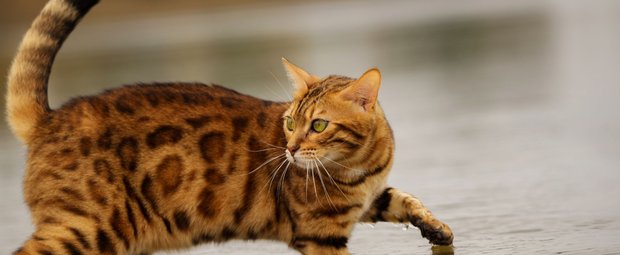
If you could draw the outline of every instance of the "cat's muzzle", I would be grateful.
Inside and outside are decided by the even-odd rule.
[[[285,154],[287,159],[290,163],[296,163],[296,161],[294,157],[290,151],[289,150],[285,150]]]

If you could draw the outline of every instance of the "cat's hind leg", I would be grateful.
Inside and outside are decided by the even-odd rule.
[[[373,222],[384,221],[396,223],[410,223],[419,228],[423,237],[427,238],[432,243],[438,245],[451,245],[453,240],[453,235],[452,231],[448,225],[435,218],[431,212],[416,198],[411,195],[398,190],[394,188],[386,188],[375,200],[371,207],[360,220],[363,222]]]

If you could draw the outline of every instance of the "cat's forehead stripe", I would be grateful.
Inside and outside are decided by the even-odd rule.
[[[317,85],[313,86],[297,105],[294,116],[299,116],[306,112],[311,105],[313,105],[321,99],[325,95],[331,92],[339,91],[345,88],[353,79],[348,77],[342,76],[333,75],[328,77],[322,81]]]

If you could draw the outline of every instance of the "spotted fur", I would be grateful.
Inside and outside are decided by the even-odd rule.
[[[98,95],[76,98],[54,111],[47,104],[47,82],[53,60],[62,43],[81,18],[98,1],[94,0],[50,0],[24,37],[10,72],[8,86],[8,118],[14,132],[28,147],[28,159],[24,183],[24,196],[37,229],[14,255],[145,254],[161,250],[182,248],[206,242],[222,242],[233,239],[252,240],[261,239],[280,240],[303,254],[348,254],[347,245],[354,224],[361,221],[409,222],[421,229],[422,235],[435,244],[448,245],[452,243],[452,233],[448,226],[439,221],[415,198],[386,185],[386,178],[393,161],[394,144],[391,130],[376,99],[380,83],[379,69],[372,69],[357,79],[342,76],[316,77],[286,61],[284,65],[296,90],[292,102],[279,103],[254,98],[220,86],[194,83],[170,83],[138,84],[108,91]],[[317,119],[330,121],[322,132],[312,131],[312,122]],[[296,128],[289,129],[283,119],[292,119]]]

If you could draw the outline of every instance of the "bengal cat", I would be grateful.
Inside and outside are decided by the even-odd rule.
[[[384,221],[414,224],[432,244],[451,245],[453,238],[450,228],[438,220],[415,197],[386,186],[386,177],[393,162],[394,141],[389,125],[376,99],[382,78],[378,69],[371,69],[356,79],[335,75],[320,79],[283,59],[283,64],[296,90],[292,102],[279,103],[254,98],[220,86],[191,83],[169,83],[141,84],[110,90],[99,95],[76,98],[55,110],[49,108],[47,94],[47,85],[53,59],[63,42],[78,22],[97,1],[93,0],[50,0],[24,37],[10,71],[8,83],[8,120],[13,131],[29,148],[24,184],[24,195],[36,228],[31,237],[13,254],[62,255],[91,254],[148,254],[159,250],[183,248],[206,242],[222,242],[233,239],[250,240],[260,239],[279,240],[305,255],[348,254],[347,243],[355,223]]]

